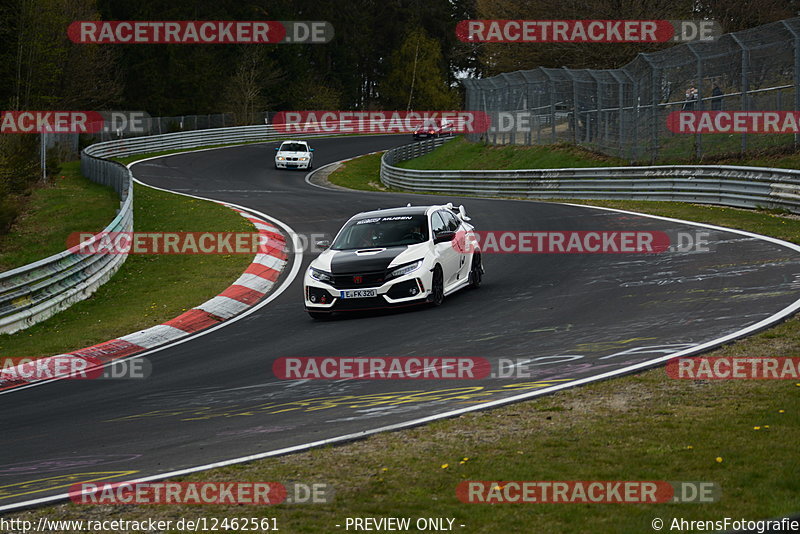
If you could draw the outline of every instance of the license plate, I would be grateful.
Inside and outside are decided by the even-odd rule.
[[[340,297],[344,299],[345,298],[362,298],[377,297],[377,289],[364,289],[362,290],[341,290]]]

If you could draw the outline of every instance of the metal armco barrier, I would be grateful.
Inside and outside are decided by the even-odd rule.
[[[112,157],[123,157],[136,154],[195,148],[199,147],[252,142],[265,142],[283,139],[305,139],[337,135],[336,132],[313,133],[285,132],[277,129],[272,125],[254,125],[247,126],[180,132],[140,137],[126,138],[98,143],[86,148],[85,152],[93,156],[105,158]],[[330,122],[325,125],[333,128],[338,123]]]
[[[42,321],[76,302],[87,298],[113,275],[128,257],[122,254],[80,254],[70,249],[41,260],[0,274],[0,333],[12,333]],[[133,231],[133,194],[131,173],[124,165],[107,159],[137,154],[229,144],[270,141],[280,139],[301,139],[328,136],[332,133],[318,133],[310,134],[281,132],[271,125],[249,126],[198,130],[114,140],[94,144],[81,151],[81,170],[83,175],[95,182],[112,187],[120,195],[121,203],[118,215],[102,232]]]
[[[462,195],[505,196],[545,199],[595,199],[673,201],[721,205],[732,207],[778,209],[800,214],[800,171],[774,168],[698,165],[582,168],[513,170],[506,171],[468,170],[449,171],[408,169],[395,166],[399,162],[414,158],[429,152],[443,143],[441,138],[412,144],[387,151],[382,158],[380,175],[382,183],[391,187],[418,192],[437,192]]]
[[[126,255],[107,255],[81,254],[71,249],[27,265],[0,273],[0,333],[12,333],[42,321],[76,302],[87,298],[113,275],[126,259]],[[133,227],[133,199],[130,174],[126,167],[118,163],[87,156],[81,162],[82,173],[94,181],[114,187],[120,196],[120,208],[115,218],[103,231],[109,232],[131,231]]]

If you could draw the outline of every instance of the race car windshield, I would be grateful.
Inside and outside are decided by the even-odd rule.
[[[306,146],[302,144],[298,143],[286,143],[281,146],[280,151],[295,151],[306,152]]]
[[[351,250],[410,245],[427,241],[429,233],[426,215],[399,215],[395,216],[376,217],[354,220],[347,224],[333,243],[330,249],[339,250]]]

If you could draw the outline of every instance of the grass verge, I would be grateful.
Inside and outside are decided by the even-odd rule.
[[[565,144],[551,146],[487,145],[469,142],[461,136],[418,158],[399,163],[399,167],[427,170],[457,170],[464,169],[487,170],[586,167],[617,166],[627,165],[624,160],[590,152],[586,150]]]
[[[798,512],[800,458],[796,445],[800,440],[800,383],[789,381],[681,381],[668,378],[663,368],[565,391],[546,397],[402,431],[382,434],[344,446],[320,448],[311,451],[193,475],[183,480],[252,481],[328,481],[335,485],[336,499],[332,504],[280,506],[250,510],[239,507],[154,506],[113,508],[114,518],[137,519],[276,517],[280,529],[293,532],[332,532],[350,516],[450,517],[467,532],[527,532],[533,524],[540,532],[650,532],[652,519],[659,517],[669,526],[676,517],[688,520],[716,520],[725,517],[754,519],[780,516]],[[722,489],[722,499],[714,504],[602,505],[466,505],[456,500],[455,486],[463,480],[700,480],[716,482]],[[592,201],[596,204],[735,227],[800,243],[800,221],[763,212],[671,203]],[[711,352],[709,356],[800,356],[800,319],[795,317],[769,330]],[[110,507],[67,504],[14,515],[26,519],[104,519]],[[373,163],[348,165],[336,173],[366,187],[375,177]]]
[[[0,352],[5,357],[35,357],[62,353],[101,342],[164,322],[218,294],[244,271],[252,258],[247,255],[130,255],[112,279],[102,286],[88,299],[77,303],[47,320],[17,333],[0,335]],[[134,185],[134,219],[136,232],[181,231],[253,231],[252,225],[234,211],[214,203],[159,191],[144,186]],[[86,227],[76,225],[74,231],[87,231]],[[62,239],[60,251],[64,248]]]
[[[34,189],[24,211],[17,220],[10,232],[0,239],[0,272],[9,270],[61,252],[66,248],[67,238],[70,233],[78,231],[100,231],[112,221],[120,204],[118,195],[112,189],[92,182],[81,175],[78,161],[64,164],[54,183],[45,187]]]
[[[333,184],[352,189],[376,191],[389,191],[393,190],[380,182],[380,161],[383,154],[379,153],[359,157],[342,163],[340,167],[326,178]]]

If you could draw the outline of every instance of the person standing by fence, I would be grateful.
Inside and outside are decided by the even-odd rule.
[[[719,87],[717,83],[714,83],[711,94],[711,107],[713,111],[718,111],[722,109],[722,104],[723,92]]]

